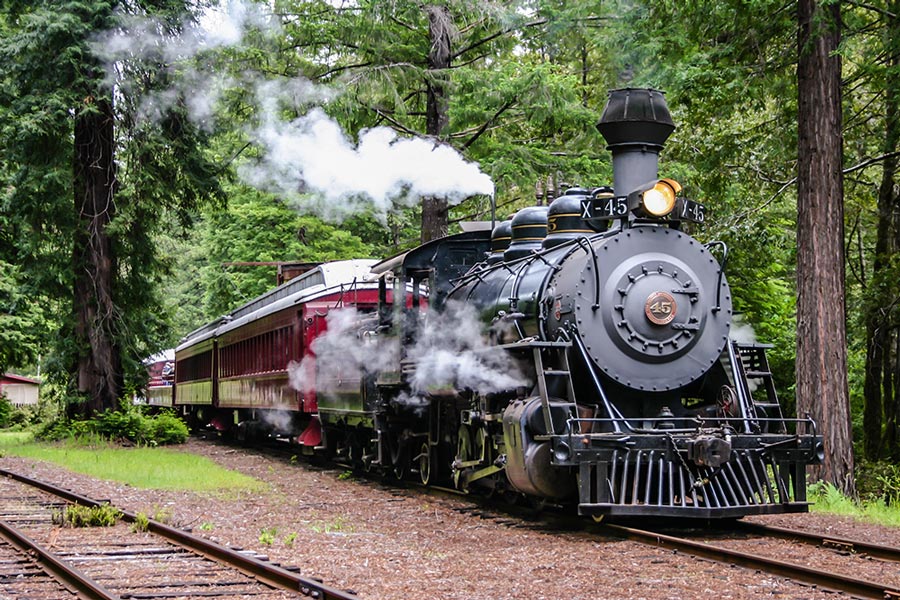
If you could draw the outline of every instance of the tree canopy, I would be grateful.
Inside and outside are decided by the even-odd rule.
[[[762,1],[528,0],[508,3],[448,0],[427,3],[303,0],[208,2],[130,2],[79,0],[33,3],[5,0],[0,11],[0,55],[7,67],[0,80],[0,365],[27,369],[40,355],[48,372],[74,393],[92,393],[80,378],[97,352],[85,330],[101,331],[122,386],[140,378],[140,360],[273,284],[274,268],[234,263],[325,260],[391,254],[418,243],[423,222],[436,218],[435,232],[464,220],[490,218],[491,204],[477,170],[490,177],[499,217],[533,203],[546,203],[568,185],[603,185],[612,177],[608,155],[594,126],[609,89],[627,86],[663,89],[678,127],[661,156],[660,171],[684,184],[688,195],[709,205],[712,217],[697,236],[726,241],[735,305],[760,341],[775,343],[771,358],[780,395],[794,402],[798,231],[799,158],[798,3]],[[840,86],[848,369],[853,438],[868,459],[900,456],[900,322],[898,185],[898,0],[841,5]],[[437,183],[442,167],[416,175],[395,169],[403,160],[390,158],[371,169],[361,168],[373,147],[384,153],[447,151],[460,181],[475,181],[466,194],[446,195]],[[84,291],[107,272],[104,295]],[[98,155],[107,160],[104,179],[93,179]],[[89,153],[83,143],[105,142]]]

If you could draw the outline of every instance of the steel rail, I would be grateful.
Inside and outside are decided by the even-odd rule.
[[[549,522],[559,527],[561,531],[585,531],[626,538],[640,543],[669,548],[709,559],[715,562],[755,569],[782,576],[790,580],[808,583],[835,591],[848,593],[858,597],[896,600],[900,600],[900,589],[874,582],[843,576],[790,563],[709,544],[608,523],[585,522],[584,518],[565,514],[552,513]],[[826,545],[849,549],[851,543],[856,550],[863,550],[870,556],[900,561],[900,549],[880,546],[833,536],[817,536],[791,530],[742,522],[730,523],[749,532],[753,529],[764,535],[783,535],[807,543],[806,536]],[[410,489],[436,497],[459,499],[463,497],[471,506],[469,512],[475,512],[480,508],[494,510],[515,518],[535,517],[535,508],[527,509],[506,504],[499,505],[487,498],[467,494],[455,489],[435,486],[423,486],[413,481],[405,481],[399,486],[395,483],[392,487],[397,490]],[[333,462],[332,464],[345,468],[354,468],[348,464]],[[369,481],[380,481],[370,477]]]
[[[798,541],[809,544],[823,546],[856,553],[863,553],[869,556],[885,560],[900,562],[900,547],[878,545],[863,541],[825,534],[802,531],[779,527],[747,522],[739,522],[732,524],[735,528],[749,533]]]
[[[27,555],[46,573],[65,587],[76,594],[81,600],[119,600],[119,596],[113,593],[94,581],[82,571],[67,564],[51,552],[14,527],[6,521],[0,520],[0,537],[20,552]]]
[[[797,581],[801,581],[832,590],[851,594],[862,598],[885,599],[900,599],[900,589],[879,583],[818,570],[793,563],[773,559],[701,542],[693,541],[664,534],[611,524],[602,527],[612,535],[654,546],[677,550],[716,561],[761,570]]]
[[[241,553],[211,541],[159,522],[149,518],[148,530],[182,547],[220,563],[225,563],[267,585],[300,593],[318,600],[357,600],[357,595],[333,588],[315,580],[302,577],[296,573]],[[109,502],[98,501],[43,481],[0,468],[1,475],[40,489],[74,503],[90,507],[100,506]],[[122,520],[132,523],[137,520],[137,514],[120,509],[123,514]]]

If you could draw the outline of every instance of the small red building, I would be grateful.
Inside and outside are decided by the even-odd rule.
[[[8,373],[0,376],[0,396],[5,396],[14,406],[34,405],[38,404],[40,381]]]

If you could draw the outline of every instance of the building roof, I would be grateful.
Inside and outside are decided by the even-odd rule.
[[[0,385],[5,384],[25,384],[40,385],[41,381],[33,379],[24,377],[10,373],[6,373],[0,376]]]

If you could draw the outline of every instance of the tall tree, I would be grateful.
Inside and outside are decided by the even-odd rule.
[[[113,102],[111,89],[104,84],[104,73],[100,61],[88,54],[83,64],[78,90],[84,101],[74,109],[74,141],[73,168],[74,207],[77,220],[73,235],[73,296],[76,373],[76,390],[87,398],[85,409],[89,415],[115,406],[123,388],[121,350],[115,331],[117,316],[115,285],[117,266],[116,250],[109,231],[116,214],[116,175]],[[97,6],[94,12],[85,14],[91,26],[86,33],[109,26],[113,7],[109,4]]]
[[[895,386],[897,382],[892,366],[895,362],[894,343],[898,297],[897,272],[890,258],[898,249],[894,239],[898,230],[897,215],[900,215],[900,197],[895,188],[895,178],[897,170],[897,151],[900,144],[900,19],[900,1],[891,0],[880,17],[883,21],[881,40],[884,57],[884,65],[870,65],[870,70],[880,73],[879,84],[883,91],[883,138],[880,148],[883,158],[880,183],[878,187],[876,235],[871,275],[866,282],[865,324],[866,350],[864,384],[864,448],[866,459],[877,460],[885,448],[891,455],[900,452],[898,446]],[[882,442],[882,431],[886,416],[888,425]]]
[[[425,9],[428,16],[430,48],[427,59],[428,69],[426,76],[427,97],[426,102],[426,133],[440,141],[449,123],[449,89],[446,81],[448,69],[451,65],[451,39],[454,34],[454,26],[448,6],[429,5]],[[426,242],[447,235],[449,215],[448,204],[445,198],[429,197],[423,199],[422,214],[421,241]]]
[[[841,16],[839,3],[798,0],[798,166],[797,279],[798,293],[797,316],[797,410],[815,417],[825,440],[824,478],[847,494],[855,495],[852,442],[847,373],[842,152],[841,61],[838,51],[840,39]]]
[[[9,31],[0,42],[0,58],[7,67],[0,80],[0,139],[7,150],[3,189],[4,211],[15,224],[17,260],[22,266],[21,278],[59,304],[62,311],[48,371],[82,402],[72,402],[72,411],[92,412],[116,407],[127,375],[141,377],[140,359],[155,351],[164,335],[164,320],[158,313],[158,286],[162,271],[150,233],[169,209],[175,215],[217,190],[212,178],[215,168],[197,150],[203,137],[183,119],[178,103],[164,109],[151,127],[134,122],[140,95],[164,84],[165,64],[158,60],[143,65],[118,63],[116,73],[139,69],[141,77],[114,90],[107,79],[111,75],[94,52],[97,34],[115,25],[125,9],[144,16],[149,10],[160,16],[160,29],[178,29],[187,13],[184,2],[121,3],[113,0],[62,0],[38,4],[9,0],[2,3]]]
[[[890,263],[892,248],[891,232],[897,204],[900,199],[894,189],[894,175],[897,169],[896,151],[900,136],[900,80],[896,72],[900,63],[897,47],[900,42],[900,20],[895,18],[890,20],[885,36],[889,57],[884,93],[884,139],[882,150],[885,156],[881,176],[881,183],[878,187],[878,223],[876,228],[875,251],[869,288],[870,297],[866,311],[866,365],[865,369],[863,427],[865,438],[863,447],[867,458],[873,460],[878,459],[881,451],[882,427],[885,405],[892,405],[893,392],[891,358],[893,354],[891,344],[892,293],[896,287]]]

